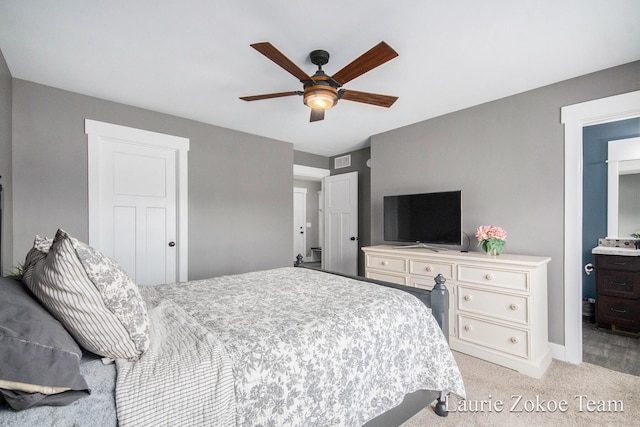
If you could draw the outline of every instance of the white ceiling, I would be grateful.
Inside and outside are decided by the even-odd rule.
[[[254,0],[120,0],[98,1],[76,0],[0,0],[0,46],[13,77],[292,143],[297,150],[328,156],[364,147],[372,135],[454,111],[563,80],[640,59],[640,1],[636,0],[393,0],[322,0],[318,1]],[[309,110],[298,96],[249,102],[237,99],[241,96],[302,89],[295,78],[249,46],[253,42],[269,41],[309,74],[316,72],[307,55],[313,49],[329,50],[332,59],[323,69],[331,75],[384,39],[400,56],[346,84],[344,88],[400,96],[390,109],[346,101],[327,111],[323,122],[309,123]]]

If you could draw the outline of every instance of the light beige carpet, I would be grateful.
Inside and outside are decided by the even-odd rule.
[[[426,408],[406,422],[401,427],[420,427],[432,425],[455,426],[640,426],[640,377],[617,372],[587,363],[576,365],[554,360],[542,379],[531,378],[517,372],[458,352],[453,353],[462,373],[467,394],[467,401],[463,402],[454,397],[449,398],[449,415],[444,418],[438,417],[431,407]]]

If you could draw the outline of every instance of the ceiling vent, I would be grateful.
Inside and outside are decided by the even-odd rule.
[[[334,169],[346,168],[351,166],[351,155],[349,154],[350,155],[339,156],[341,157],[336,157],[334,160]]]

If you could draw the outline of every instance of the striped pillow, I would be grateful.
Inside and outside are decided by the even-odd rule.
[[[48,251],[43,247],[45,239],[37,238],[33,248],[27,256],[23,281],[49,311],[59,320],[82,347],[98,355],[115,359],[137,360],[149,345],[149,323],[145,303],[141,297],[137,286],[118,264],[91,247],[68,235],[65,231],[59,229]]]

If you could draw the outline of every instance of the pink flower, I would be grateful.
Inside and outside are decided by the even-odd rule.
[[[507,236],[506,231],[500,227],[492,225],[485,226],[479,226],[476,231],[475,235],[478,241],[481,242],[493,238],[505,241]]]

